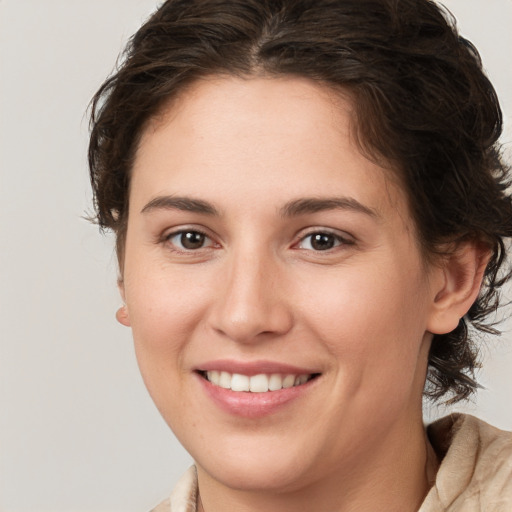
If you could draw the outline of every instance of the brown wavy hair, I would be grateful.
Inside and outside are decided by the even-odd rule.
[[[446,394],[451,402],[467,397],[477,386],[473,373],[478,364],[476,339],[479,332],[497,333],[491,319],[498,306],[500,286],[511,276],[505,268],[506,238],[512,236],[512,205],[508,190],[507,170],[498,142],[502,127],[502,116],[496,94],[483,69],[475,46],[458,34],[453,17],[445,10],[430,0],[168,0],[151,16],[130,40],[115,73],[105,81],[92,100],[89,163],[97,221],[103,229],[112,229],[116,234],[121,273],[128,212],[130,173],[138,143],[147,122],[159,112],[163,105],[199,78],[218,73],[242,77],[292,75],[304,76],[351,95],[355,108],[354,125],[361,149],[368,157],[385,164],[397,174],[408,197],[423,252],[428,258],[438,254],[448,241],[476,240],[492,250],[480,296],[453,332],[434,336],[431,348],[426,394],[437,399]]]

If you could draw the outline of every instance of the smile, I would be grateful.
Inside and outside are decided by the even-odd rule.
[[[266,360],[250,361],[219,360],[204,362],[194,372],[206,397],[210,399],[212,403],[231,416],[253,419],[261,418],[273,414],[313,393],[322,374],[315,369]]]
[[[237,392],[263,393],[277,391],[299,386],[304,384],[316,376],[314,374],[280,374],[276,373],[268,374],[263,373],[250,376],[238,373],[232,373],[225,371],[210,370],[212,371],[200,372],[203,377],[215,386]]]

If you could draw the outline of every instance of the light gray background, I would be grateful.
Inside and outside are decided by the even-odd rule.
[[[156,5],[155,0],[0,0],[0,463],[0,512],[121,512],[144,512],[165,496],[191,460],[168,431],[146,393],[136,367],[129,330],[118,326],[113,318],[119,302],[115,285],[116,269],[111,237],[101,237],[95,228],[81,218],[90,202],[86,164],[87,125],[85,111],[89,98],[111,70],[122,45]],[[445,4],[457,15],[462,33],[473,40],[483,55],[485,66],[498,91],[507,120],[507,131],[503,141],[510,146],[512,101],[511,50],[512,0],[446,0]],[[512,429],[512,334],[508,334],[483,352],[487,363],[480,379],[487,388],[471,404],[456,407],[470,411],[504,428]],[[431,418],[446,411],[435,410],[428,413]]]

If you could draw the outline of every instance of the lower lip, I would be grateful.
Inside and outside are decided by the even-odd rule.
[[[271,391],[262,393],[242,392],[237,392],[214,385],[200,375],[196,375],[208,397],[219,407],[224,411],[230,414],[246,418],[257,418],[266,416],[277,412],[298,399],[310,390],[318,379],[317,377],[301,385],[275,391]]]

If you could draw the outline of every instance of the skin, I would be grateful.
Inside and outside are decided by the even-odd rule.
[[[197,82],[164,110],[146,129],[137,152],[132,175],[129,216],[121,291],[127,306],[118,313],[119,322],[132,327],[139,366],[149,392],[167,423],[196,461],[202,502],[206,511],[293,511],[416,510],[429,488],[427,472],[435,469],[436,460],[428,458],[428,445],[422,423],[421,399],[432,333],[450,331],[476,298],[485,261],[482,251],[469,244],[438,265],[427,266],[419,250],[414,225],[404,193],[388,171],[362,157],[351,136],[351,102],[305,78],[210,78]],[[225,412],[206,395],[196,369],[206,362],[219,359],[242,361],[268,360],[316,370],[320,375],[300,397],[270,415],[250,419]],[[335,207],[291,211],[290,204],[304,198],[344,200]],[[168,197],[206,201],[216,213],[180,209]],[[204,245],[195,249],[183,249],[180,230],[205,233]],[[311,244],[311,233],[326,233],[334,247],[320,251]]]

